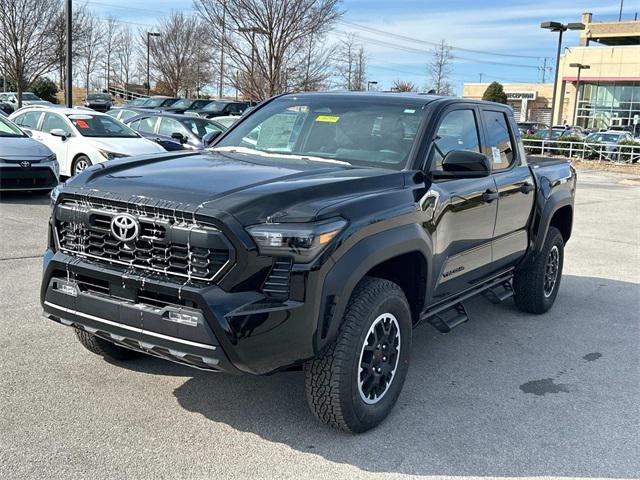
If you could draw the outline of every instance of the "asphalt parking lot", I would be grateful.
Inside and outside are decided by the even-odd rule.
[[[40,256],[46,241],[47,197],[18,194],[0,198],[0,478],[174,478],[389,478],[407,475],[439,477],[573,477],[636,478],[640,477],[640,180],[629,175],[580,171],[573,238],[566,249],[564,278],[555,307],[545,316],[532,316],[518,312],[510,301],[496,307],[479,298],[469,304],[473,320],[445,336],[426,325],[415,331],[410,371],[397,407],[381,427],[360,436],[346,435],[317,423],[306,408],[301,371],[256,378],[209,374],[150,357],[124,364],[113,364],[85,351],[68,328],[43,319],[39,302]]]

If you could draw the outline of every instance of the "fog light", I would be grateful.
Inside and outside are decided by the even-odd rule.
[[[167,320],[177,323],[190,326],[198,326],[201,319],[201,315],[196,313],[188,313],[169,311],[168,314]]]
[[[77,297],[77,289],[75,285],[67,283],[58,283],[57,288],[59,292],[73,297]]]

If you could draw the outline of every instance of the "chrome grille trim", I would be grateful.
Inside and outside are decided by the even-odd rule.
[[[216,227],[194,219],[190,220],[164,213],[155,214],[135,205],[125,208],[93,203],[82,200],[67,200],[58,205],[54,214],[54,226],[56,247],[61,251],[72,255],[127,267],[191,280],[208,281],[216,281],[235,258],[233,248],[224,234]],[[140,225],[140,234],[135,241],[127,244],[112,236],[109,221],[115,215],[125,212],[135,216]]]

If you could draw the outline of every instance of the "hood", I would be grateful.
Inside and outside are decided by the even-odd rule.
[[[370,192],[402,186],[404,173],[380,168],[359,168],[318,161],[294,160],[283,157],[266,157],[224,152],[206,152],[199,153],[171,153],[128,160],[122,159],[100,164],[67,182],[68,187],[84,190],[88,188],[111,197],[130,199],[132,191],[139,197],[173,203],[177,208],[198,207],[232,214],[245,225],[263,222],[269,217],[276,215],[286,221],[310,221],[324,208],[339,202],[341,198],[353,198]]]
[[[125,154],[129,156],[142,155],[162,152],[166,151],[162,147],[154,142],[144,138],[114,138],[103,137],[99,138],[89,138],[97,148],[112,152]]]
[[[38,159],[46,158],[52,154],[51,150],[43,144],[29,137],[2,137],[0,140],[0,158],[4,158],[9,160]]]

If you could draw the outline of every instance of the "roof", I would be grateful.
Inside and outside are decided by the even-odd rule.
[[[97,115],[107,115],[104,113],[98,112],[94,110],[88,108],[80,107],[69,108],[61,106],[51,105],[29,105],[22,107],[19,111],[22,112],[33,110],[38,111],[46,111],[53,112],[65,115],[80,115],[84,114]],[[17,109],[15,113],[19,112],[18,111]]]

